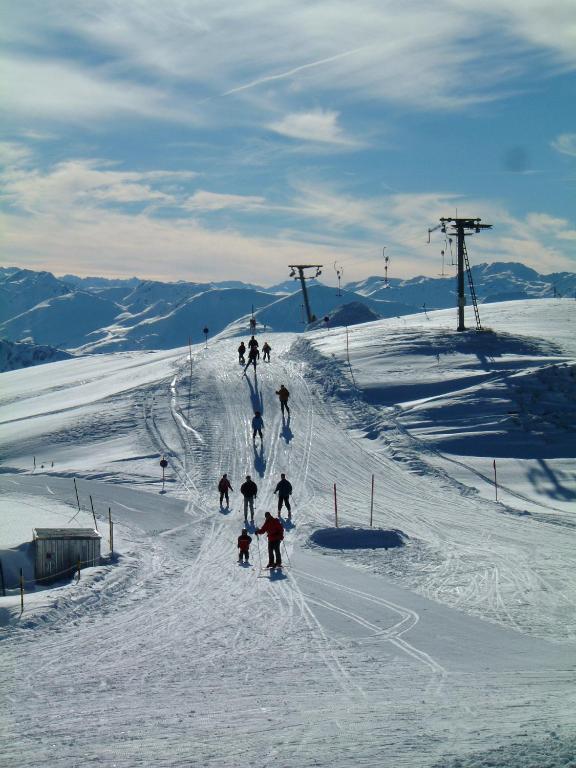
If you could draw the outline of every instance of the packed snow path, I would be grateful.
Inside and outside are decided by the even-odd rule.
[[[314,766],[430,766],[513,739],[544,736],[549,731],[570,726],[575,708],[573,626],[562,628],[573,598],[546,588],[542,558],[569,558],[565,534],[556,527],[505,514],[495,505],[467,494],[441,476],[412,471],[342,426],[337,409],[312,382],[305,360],[292,352],[293,336],[272,337],[273,361],[244,376],[235,362],[236,341],[224,341],[196,350],[190,378],[186,355],[173,353],[151,361],[159,370],[145,382],[114,396],[103,384],[103,401],[122,421],[132,408],[142,455],[165,452],[178,485],[165,497],[85,480],[82,488],[112,507],[127,546],[122,564],[59,594],[58,604],[40,618],[24,614],[19,628],[8,630],[4,646],[2,722],[5,765],[216,766]],[[374,472],[381,487],[375,525],[400,530],[421,546],[412,548],[416,562],[397,557],[396,583],[303,547],[310,531],[333,525],[332,484],[338,483],[341,524],[367,526],[367,483]],[[294,524],[285,536],[288,569],[270,578],[259,578],[258,543],[254,537],[249,568],[236,563],[236,539],[242,526],[239,486],[247,473],[258,483],[257,521],[275,508],[274,486],[284,470],[294,487]],[[0,488],[34,496],[43,493],[41,476],[4,475]],[[234,487],[230,512],[219,510],[216,482],[227,471]],[[292,420],[283,423],[275,391],[282,382],[290,389]],[[70,480],[50,477],[51,492],[74,504]],[[252,441],[250,421],[256,407],[264,415],[264,441]],[[393,570],[396,552],[378,554]],[[98,408],[94,393],[89,410]],[[267,544],[260,542],[263,563]]]

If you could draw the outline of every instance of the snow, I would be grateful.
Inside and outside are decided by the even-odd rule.
[[[548,299],[485,305],[480,312],[488,333],[455,333],[455,312],[442,311],[306,333],[269,333],[273,359],[245,377],[237,363],[237,340],[224,333],[204,345],[161,351],[93,355],[2,374],[0,396],[3,452],[0,464],[0,558],[24,563],[32,526],[92,525],[91,498],[103,538],[103,564],[83,572],[80,581],[26,588],[24,613],[15,588],[0,600],[3,663],[0,669],[3,765],[208,766],[406,766],[417,768],[528,767],[566,768],[575,764],[576,634],[574,419],[576,302]],[[235,544],[243,522],[238,488],[247,473],[258,483],[257,521],[277,503],[272,491],[282,471],[294,485],[293,526],[285,525],[284,572],[257,578],[266,541],[253,541],[250,567],[237,567]],[[225,471],[232,481],[231,510],[219,510],[216,483]],[[282,382],[290,389],[291,420],[283,422],[275,393]],[[264,414],[264,440],[252,441],[250,423],[255,408]],[[497,503],[490,474],[495,450],[501,486]],[[108,508],[115,522],[115,554],[108,553]],[[371,477],[375,478],[373,526],[369,527]],[[165,455],[169,464],[164,488],[159,460]],[[339,528],[334,527],[334,483],[337,494]]]

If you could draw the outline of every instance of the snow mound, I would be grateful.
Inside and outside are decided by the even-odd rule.
[[[316,545],[330,549],[387,549],[405,546],[406,537],[400,530],[367,529],[350,527],[342,528],[325,528],[315,531],[310,537],[310,541]]]
[[[336,308],[321,320],[317,320],[308,327],[314,329],[324,326],[333,327],[350,326],[373,321],[381,319],[381,316],[365,304],[360,302],[350,302]]]

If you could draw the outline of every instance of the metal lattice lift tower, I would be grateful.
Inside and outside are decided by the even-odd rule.
[[[308,279],[316,279],[321,273],[321,269],[323,265],[288,265],[291,270],[290,277],[300,280],[304,301],[308,322],[311,323],[317,318],[311,312],[309,300],[305,282]],[[316,273],[313,275],[305,275],[303,271],[308,269],[315,269]]]
[[[457,238],[457,283],[458,305],[458,332],[466,330],[464,316],[464,310],[466,302],[465,291],[464,270],[466,270],[472,302],[474,310],[477,330],[482,330],[476,296],[465,241],[465,235],[478,233],[483,229],[491,229],[492,225],[480,223],[482,219],[454,218],[441,218],[439,225],[428,230],[429,239],[430,243],[430,233],[440,228],[445,235],[450,227],[448,234],[455,234]]]

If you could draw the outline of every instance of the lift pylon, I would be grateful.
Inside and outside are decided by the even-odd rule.
[[[457,284],[458,306],[458,324],[457,331],[466,331],[464,315],[464,310],[466,302],[465,291],[465,270],[468,278],[470,293],[474,309],[477,330],[482,330],[479,312],[464,236],[480,232],[483,229],[493,228],[488,224],[481,224],[481,218],[448,218],[442,217],[438,226],[428,230],[428,239],[430,243],[430,233],[439,228],[445,234],[455,234],[457,239]]]
[[[304,301],[308,322],[308,323],[312,323],[316,318],[311,311],[305,280],[313,279],[319,276],[323,265],[288,265],[291,270],[290,276],[300,280]],[[315,269],[316,271],[315,275],[305,275],[303,271],[309,269]]]

